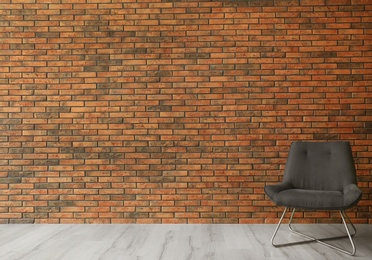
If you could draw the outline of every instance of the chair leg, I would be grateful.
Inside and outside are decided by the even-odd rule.
[[[284,210],[282,215],[272,237],[271,242],[274,247],[280,247],[285,246],[302,244],[312,242],[317,242],[321,244],[329,247],[346,254],[351,255],[355,255],[356,249],[352,238],[356,233],[356,229],[344,210],[340,210],[341,219],[346,230],[347,235],[330,237],[326,238],[322,238],[318,239],[305,234],[294,230],[292,226],[292,220],[295,212],[294,208],[291,214],[288,226],[290,231],[295,234],[299,235],[307,239],[307,240],[295,242],[278,244],[274,242],[276,235],[281,225],[283,219],[288,209],[287,206]],[[352,251],[347,251],[341,248],[337,247],[323,241],[344,238],[348,237],[350,241],[352,247]],[[351,234],[345,219],[344,215],[350,224],[353,230]]]

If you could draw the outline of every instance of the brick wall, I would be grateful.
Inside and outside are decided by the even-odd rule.
[[[290,143],[299,140],[346,140],[351,142],[356,163],[359,184],[364,193],[358,208],[350,209],[350,215],[356,223],[372,223],[372,40],[372,2],[367,0],[229,0],[222,1],[118,0],[1,0],[0,9],[0,223],[272,223],[277,221],[282,208],[277,208],[264,196],[263,185],[280,181]],[[299,222],[335,222],[337,213],[303,212],[296,215]]]

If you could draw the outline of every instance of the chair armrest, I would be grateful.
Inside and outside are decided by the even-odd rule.
[[[358,187],[356,184],[347,184],[349,185],[345,186],[343,191],[344,195],[344,203],[345,207],[349,208],[357,204],[361,197],[362,193],[362,192]]]
[[[272,201],[276,203],[276,198],[278,194],[279,193],[285,190],[289,189],[293,188],[292,187],[291,183],[287,182],[282,182],[282,183],[274,185],[268,185],[264,187],[265,192],[269,197]]]

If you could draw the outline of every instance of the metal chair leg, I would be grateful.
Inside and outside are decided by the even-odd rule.
[[[321,244],[329,247],[346,254],[351,255],[355,255],[356,249],[352,238],[356,233],[356,229],[344,210],[339,210],[347,235],[322,238],[318,239],[305,234],[294,230],[292,226],[292,220],[295,212],[294,208],[291,214],[288,226],[290,231],[295,234],[299,235],[307,239],[307,240],[295,242],[288,243],[276,244],[274,241],[283,219],[287,211],[288,207],[287,206],[284,210],[279,222],[276,228],[272,237],[271,242],[274,247],[280,247],[285,246],[302,244],[312,242],[317,242]],[[344,238],[348,237],[350,241],[352,247],[352,251],[347,251],[339,247],[337,247],[323,241]],[[345,220],[345,215],[353,230],[353,233],[351,233]]]

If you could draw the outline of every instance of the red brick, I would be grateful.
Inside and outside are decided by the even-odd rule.
[[[1,223],[18,223],[30,221],[37,223],[276,223],[280,214],[266,198],[263,191],[264,183],[280,181],[290,143],[296,140],[350,140],[355,151],[358,177],[362,187],[370,187],[371,154],[368,150],[371,129],[369,108],[371,71],[369,32],[368,28],[370,1],[289,1],[280,2],[264,1],[238,5],[215,1],[193,1],[158,3],[148,0],[137,3],[112,3],[108,0],[95,3],[86,0],[47,4],[16,0],[2,5],[0,28],[2,62],[0,66],[0,150],[2,154],[0,178]],[[297,221],[305,223],[334,221],[335,216],[309,212],[295,215]],[[350,217],[359,223],[370,223],[369,207],[362,207]],[[59,205],[62,212],[48,212],[50,205]],[[361,205],[367,205],[368,194],[362,198]]]

